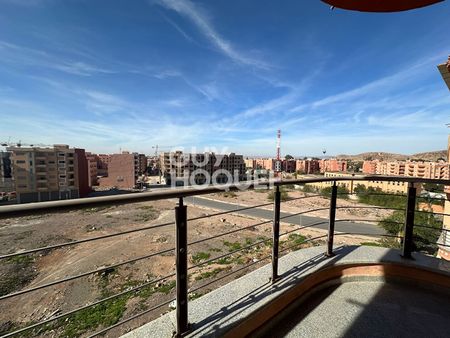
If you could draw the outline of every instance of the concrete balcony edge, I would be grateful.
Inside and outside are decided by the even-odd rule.
[[[439,274],[450,280],[450,262],[423,255],[415,252],[412,260],[402,258],[398,250],[385,248],[364,246],[341,246],[334,249],[335,256],[329,258],[324,256],[325,246],[320,246],[300,250],[287,254],[279,260],[279,273],[281,277],[279,281],[273,285],[269,280],[271,273],[271,264],[266,265],[239,278],[199,298],[189,302],[189,321],[192,325],[192,330],[185,336],[190,337],[198,337],[202,336],[219,337],[224,335],[248,318],[259,312],[271,303],[296,287],[303,280],[317,272],[333,267],[344,266],[391,264],[423,270]],[[174,310],[122,336],[126,338],[147,337],[172,337],[176,329],[176,314]]]

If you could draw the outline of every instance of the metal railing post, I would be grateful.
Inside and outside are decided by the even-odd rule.
[[[278,267],[279,245],[280,221],[280,214],[281,194],[279,186],[276,186],[274,193],[274,210],[273,231],[273,235],[272,258],[272,284],[278,279]]]
[[[332,187],[331,192],[331,196],[329,214],[329,223],[327,241],[327,249],[326,256],[330,257],[334,255],[333,251],[334,231],[335,227],[336,203],[337,205],[337,188],[336,181],[334,181]]]
[[[176,307],[177,329],[177,337],[188,331],[189,326],[188,321],[188,308],[187,261],[187,206],[183,205],[183,198],[179,197],[179,202],[175,209],[176,231]]]
[[[403,243],[402,254],[401,254],[403,258],[412,258],[411,254],[413,249],[413,233],[415,212],[416,196],[416,189],[413,183],[409,183],[408,186],[406,215],[405,219],[404,234]]]

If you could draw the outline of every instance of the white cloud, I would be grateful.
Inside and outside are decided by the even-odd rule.
[[[0,0],[0,4],[10,4],[20,6],[27,6],[25,7],[32,6],[36,6],[41,5],[49,1],[47,0]]]
[[[202,34],[216,47],[225,55],[237,63],[242,65],[246,65],[262,69],[268,69],[272,67],[264,61],[249,57],[238,51],[236,49],[232,44],[221,36],[214,28],[210,21],[200,8],[188,0],[160,0],[156,2],[164,7],[172,10],[192,21]]]
[[[114,71],[80,61],[65,59],[60,56],[49,53],[38,49],[26,47],[4,41],[0,41],[0,56],[4,62],[20,66],[27,66],[52,69],[73,75],[86,76],[91,76],[95,74],[111,74],[116,72]]]
[[[84,63],[85,62],[62,62],[64,63],[52,65],[54,68],[61,71],[76,75],[86,76],[90,76],[93,74],[97,74],[101,73],[106,74],[110,74],[115,73],[114,71],[105,69]]]

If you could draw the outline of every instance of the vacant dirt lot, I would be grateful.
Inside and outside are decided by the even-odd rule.
[[[57,249],[42,251],[36,254],[18,256],[0,261],[0,290],[2,295],[38,286],[61,279],[165,250],[164,254],[158,255],[67,282],[0,301],[0,333],[5,333],[31,323],[50,318],[101,299],[161,278],[160,282],[148,286],[68,318],[53,322],[32,334],[47,337],[65,336],[69,337],[84,336],[162,303],[170,301],[174,296],[174,277],[162,278],[175,272],[175,258],[173,248],[175,244],[174,209],[176,199],[149,203],[93,208],[67,212],[43,214],[18,218],[0,219],[0,253],[5,254],[36,248],[161,224],[171,223],[165,226]],[[238,273],[211,284],[189,295],[194,298],[268,262],[262,260],[271,254],[271,222],[189,246],[189,263],[192,268],[189,272],[190,291],[239,269]],[[192,242],[252,225],[261,221],[237,215],[228,214],[188,222],[188,241]],[[305,246],[321,244],[324,239],[302,244],[305,239],[325,235],[323,230],[304,229],[282,237],[282,248],[292,247],[296,249]],[[166,305],[108,332],[107,336],[116,336],[148,321],[169,310],[170,306]],[[238,194],[240,203],[247,204],[267,202],[267,192],[244,192]],[[314,203],[306,199],[283,203],[283,211],[299,211]],[[213,214],[214,210],[188,206],[188,219]],[[342,237],[336,239],[338,243],[355,244],[369,239],[362,237]],[[211,259],[246,247],[251,246],[243,251],[200,266],[194,266]],[[327,206],[327,199],[317,197],[315,207]],[[291,224],[282,224],[280,233],[295,230]],[[236,202],[235,197],[226,197],[222,194],[209,197]],[[326,218],[328,212],[315,214]],[[302,193],[292,192],[292,198]]]

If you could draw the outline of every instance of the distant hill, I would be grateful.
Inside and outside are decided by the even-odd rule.
[[[436,161],[441,158],[442,158],[448,161],[447,154],[447,150],[438,150],[440,151],[435,151],[429,152],[419,153],[412,155],[412,157],[418,159],[422,159],[430,161]]]
[[[356,161],[373,160],[393,161],[397,160],[401,161],[402,160],[414,159],[419,160],[419,159],[427,161],[436,161],[440,158],[443,158],[447,160],[447,150],[440,150],[438,151],[426,152],[409,155],[381,152],[368,152],[355,155],[348,155],[344,154],[336,156],[337,158],[342,159],[347,159]]]

